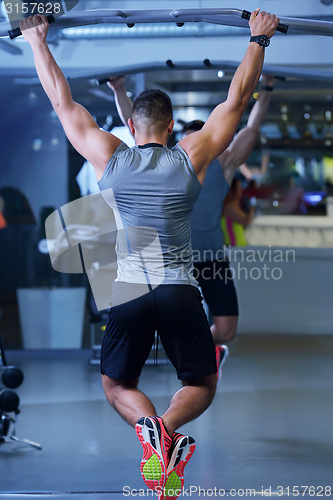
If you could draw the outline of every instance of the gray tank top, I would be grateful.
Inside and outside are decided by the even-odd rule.
[[[191,225],[192,237],[193,258],[194,262],[203,262],[223,259],[223,236],[221,226],[221,214],[225,198],[230,188],[224,176],[220,162],[216,159],[209,165],[203,185],[202,190],[194,206]]]
[[[129,147],[122,142],[112,156],[98,184],[102,194],[112,189],[114,201],[106,200],[113,209],[117,226],[117,239],[116,246],[118,270],[117,281],[130,283],[155,284],[189,284],[197,287],[197,282],[193,276],[193,267],[190,229],[193,206],[201,191],[201,186],[188,156],[178,144],[171,149],[157,144]]]

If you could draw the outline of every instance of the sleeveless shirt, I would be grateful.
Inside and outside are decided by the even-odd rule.
[[[178,144],[171,149],[159,144],[129,147],[122,142],[112,155],[98,184],[102,194],[111,188],[113,193],[113,201],[106,200],[113,209],[117,226],[117,237],[116,246],[118,270],[117,281],[130,283],[157,284],[189,284],[197,287],[197,282],[193,276],[192,248],[191,243],[191,218],[194,204],[202,188],[189,158],[184,150]]]

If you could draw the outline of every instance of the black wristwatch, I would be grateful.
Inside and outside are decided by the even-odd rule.
[[[270,38],[266,35],[259,35],[257,36],[253,36],[250,38],[250,42],[255,42],[259,44],[262,48],[268,47],[270,43]]]

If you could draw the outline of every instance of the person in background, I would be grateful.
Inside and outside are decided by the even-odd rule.
[[[307,213],[307,207],[306,203],[304,199],[304,190],[301,184],[301,178],[296,170],[291,173],[289,178],[288,189],[284,198],[281,204],[281,211],[286,214],[293,215],[299,215]]]
[[[234,178],[232,182],[230,190],[227,196],[226,196],[222,212],[222,218],[221,223],[225,244],[229,246],[246,246],[247,244],[245,234],[245,228],[249,226],[253,220],[254,216],[254,208],[252,205],[248,212],[244,212],[242,205],[243,191],[240,179]]]
[[[260,167],[250,167],[245,163],[241,164],[239,169],[241,173],[247,181],[255,180],[257,184],[257,186],[260,185],[267,172],[267,167],[269,163],[270,159],[270,155],[268,150],[263,150],[262,155],[262,161]],[[266,85],[266,88],[274,88]]]
[[[218,369],[218,382],[221,378],[221,370],[229,352],[227,345],[236,335],[238,319],[238,301],[227,258],[223,254],[223,244],[229,244],[229,240],[224,241],[221,225],[221,216],[224,200],[228,192],[235,172],[245,161],[251,153],[260,134],[260,127],[266,115],[270,100],[270,96],[276,82],[275,77],[268,75],[261,75],[259,95],[251,111],[246,126],[237,133],[230,145],[208,168],[202,190],[194,206],[191,225],[191,233],[194,267],[194,274],[201,288],[203,296],[208,306],[213,319],[211,330],[215,346]],[[124,125],[127,126],[132,110],[132,102],[127,94],[125,86],[125,76],[110,78],[108,85],[114,92],[117,111]],[[183,130],[184,137],[201,130],[205,123],[200,120],[194,120],[184,125]]]
[[[26,196],[18,189],[10,186],[0,187],[0,211],[6,224],[4,227],[8,225],[36,225],[36,220]]]
[[[25,194],[15,187],[9,186],[0,187],[0,253],[1,257],[0,268],[0,298],[7,296],[16,305],[16,289],[29,286],[33,283],[34,267],[36,256],[38,253],[37,242],[35,246],[35,239],[37,228],[37,223],[29,202]]]
[[[7,225],[7,223],[3,215],[4,201],[2,197],[0,195],[0,229],[2,229],[6,227]]]

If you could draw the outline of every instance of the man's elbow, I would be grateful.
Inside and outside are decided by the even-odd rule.
[[[60,115],[62,111],[59,100],[56,100],[52,101],[52,106],[54,110],[58,116]]]
[[[232,112],[240,113],[245,111],[248,102],[247,100],[245,105],[245,100],[242,96],[238,95],[231,95],[233,96],[228,96],[228,97],[227,101],[229,110]]]
[[[61,118],[67,115],[71,112],[72,108],[70,104],[67,100],[57,99],[53,100],[52,99],[52,104],[53,108],[60,120],[61,120]]]
[[[246,88],[243,89],[236,92],[229,93],[227,100],[230,104],[235,110],[243,110],[243,113],[244,112],[248,104],[253,92],[252,93],[252,89]]]

